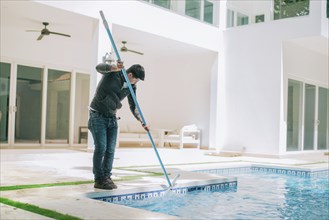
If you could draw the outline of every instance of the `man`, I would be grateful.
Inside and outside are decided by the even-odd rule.
[[[95,148],[93,156],[93,170],[95,181],[94,188],[105,189],[116,189],[117,187],[113,182],[111,178],[112,172],[111,174],[114,157],[118,129],[116,113],[122,106],[121,101],[128,96],[128,101],[132,112],[136,119],[142,122],[140,115],[134,102],[122,72],[121,69],[124,68],[122,62],[117,62],[116,66],[103,63],[96,65],[96,70],[103,75],[99,83],[94,97],[90,105],[90,117],[88,123],[88,127],[93,136]],[[140,64],[135,64],[126,70],[127,75],[135,94],[136,94],[136,83],[140,80],[144,80],[145,74],[144,68]],[[147,130],[148,126],[141,124]]]

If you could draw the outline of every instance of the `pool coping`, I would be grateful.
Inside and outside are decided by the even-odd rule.
[[[140,187],[129,189],[119,189],[108,191],[94,192],[90,192],[83,194],[87,197],[92,199],[110,202],[120,201],[128,199],[143,199],[147,198],[164,196],[169,191],[179,194],[184,194],[191,191],[198,190],[220,190],[235,189],[237,186],[237,177],[228,177],[220,176],[212,174],[199,173],[188,171],[181,171],[180,176],[176,183],[173,187],[169,187],[165,185],[159,185],[148,187]],[[171,172],[170,176],[175,176],[175,171]]]
[[[235,166],[226,166],[218,168],[205,168],[198,170],[181,171],[184,172],[182,176],[184,179],[184,174],[192,174],[200,177],[200,173],[205,174],[209,179],[202,181],[194,181],[181,183],[178,180],[178,185],[169,189],[165,186],[157,187],[150,187],[136,188],[128,190],[120,190],[92,193],[86,193],[85,196],[92,199],[113,203],[111,202],[117,202],[125,200],[137,200],[155,197],[160,197],[165,195],[169,191],[179,194],[184,194],[194,190],[217,191],[222,191],[230,189],[236,189],[238,185],[238,181],[237,177],[231,176],[235,173],[241,173],[255,171],[283,175],[287,175],[301,177],[313,177],[319,175],[329,175],[329,167],[300,167],[285,165],[264,164],[254,163],[245,163],[244,165],[240,164],[235,164]],[[221,176],[218,175],[220,170],[224,172],[220,172]]]

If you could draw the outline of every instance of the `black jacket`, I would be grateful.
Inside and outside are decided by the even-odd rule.
[[[96,68],[97,71],[103,75],[97,87],[95,95],[90,105],[91,109],[92,109],[102,114],[107,117],[115,117],[117,110],[121,108],[122,106],[121,102],[124,98],[128,96],[128,100],[130,109],[137,120],[141,121],[140,115],[135,104],[128,87],[124,86],[125,82],[122,71],[112,72],[109,71],[110,67],[103,68],[105,64],[99,64]],[[136,96],[136,85],[132,85],[133,90]]]

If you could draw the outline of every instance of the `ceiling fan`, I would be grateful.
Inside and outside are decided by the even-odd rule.
[[[128,49],[125,45],[127,42],[128,41],[122,41],[123,46],[122,46],[120,50],[123,52],[131,52],[136,53],[140,55],[145,55],[143,53],[133,50]]]
[[[43,22],[42,24],[44,25],[44,29],[41,30],[41,34],[40,35],[37,39],[37,40],[41,40],[45,35],[48,35],[53,34],[67,37],[71,37],[70,35],[56,32],[49,31],[47,28],[47,26],[50,24],[47,22]],[[25,30],[28,32],[40,32],[40,30]]]

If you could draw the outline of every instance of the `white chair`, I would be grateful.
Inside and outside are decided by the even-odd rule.
[[[169,145],[174,144],[179,144],[179,148],[182,149],[184,146],[184,144],[191,144],[196,145],[197,148],[200,149],[200,145],[201,141],[200,142],[201,136],[201,132],[197,127],[197,126],[193,124],[194,125],[188,125],[183,127],[179,130],[179,134],[178,132],[168,132],[168,133],[164,135],[164,144],[169,143]]]

